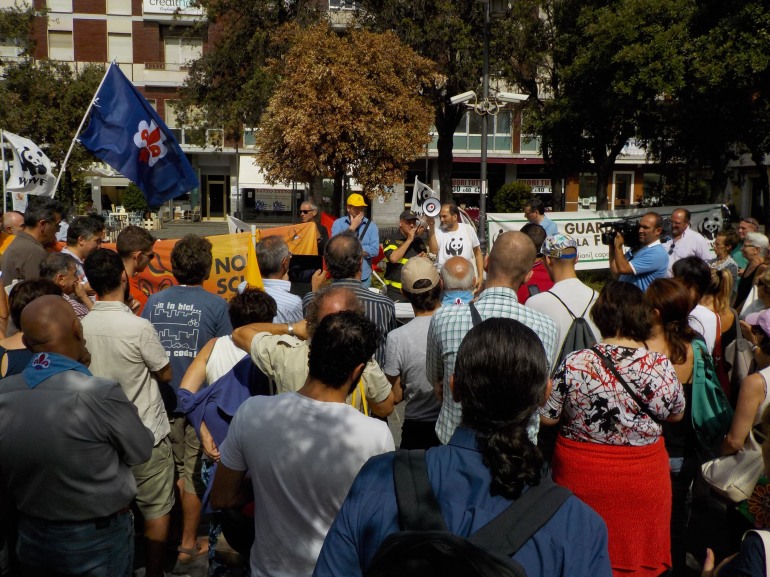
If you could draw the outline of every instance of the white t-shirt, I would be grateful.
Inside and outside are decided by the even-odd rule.
[[[702,305],[698,304],[690,313],[689,318],[689,324],[691,328],[702,335],[706,343],[709,354],[713,354],[717,333],[717,319],[715,313]]]
[[[477,277],[479,272],[475,270],[475,258],[473,249],[480,246],[480,244],[476,233],[472,226],[464,223],[458,223],[458,228],[456,231],[444,232],[437,226],[435,233],[438,246],[436,265],[439,270],[448,259],[454,256],[461,256],[472,263]]]
[[[577,277],[558,282],[547,292],[543,292],[532,296],[527,299],[526,306],[547,315],[554,320],[559,330],[559,340],[557,346],[557,352],[561,351],[562,346],[572,324],[572,318],[564,305],[566,305],[577,318],[583,315],[590,327],[597,342],[601,340],[601,333],[590,317],[590,308],[586,309],[590,302],[592,307],[598,297],[598,293],[584,284]],[[553,292],[564,304],[560,303],[558,299],[548,292]]]
[[[370,457],[394,450],[394,441],[386,423],[365,416],[355,409],[342,403],[316,401],[295,392],[270,397],[252,397],[243,403],[233,419],[227,438],[221,447],[221,462],[234,471],[250,471],[255,500],[255,540],[250,557],[251,574],[255,577],[294,577],[311,576],[325,537],[361,467]]]

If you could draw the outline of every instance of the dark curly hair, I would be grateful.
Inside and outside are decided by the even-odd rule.
[[[477,444],[492,478],[490,494],[512,499],[518,498],[526,485],[537,485],[540,481],[543,457],[539,449],[528,437],[528,424],[537,407],[543,402],[549,374],[549,365],[543,345],[535,332],[516,320],[501,318],[490,318],[473,328],[464,338],[458,351],[454,373],[454,387],[462,407],[462,423],[475,431]]]
[[[310,342],[308,362],[309,376],[318,379],[328,387],[339,389],[345,384],[358,364],[365,364],[371,359],[381,340],[381,334],[378,328],[361,313],[350,311],[341,311],[325,316],[320,322]],[[353,391],[357,383],[357,378],[350,385],[349,395]]]
[[[55,295],[62,296],[62,289],[50,279],[42,278],[37,279],[25,280],[14,284],[9,295],[9,308],[11,320],[16,328],[21,329],[21,315],[24,308],[31,302],[40,297],[47,295]]]
[[[228,313],[233,329],[234,329],[253,323],[271,323],[277,312],[277,305],[274,299],[261,289],[248,287],[242,292],[231,298],[228,305]]]
[[[171,252],[171,263],[173,275],[180,284],[187,285],[200,285],[209,277],[213,260],[211,241],[197,235],[188,234],[176,243]]]

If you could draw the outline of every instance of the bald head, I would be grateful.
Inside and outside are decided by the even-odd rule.
[[[356,295],[350,288],[332,285],[324,288],[316,292],[313,299],[308,306],[306,315],[308,336],[312,338],[313,333],[323,318],[331,314],[342,311],[348,311],[363,312],[361,304]]]
[[[470,261],[460,256],[454,256],[447,260],[442,267],[440,275],[443,283],[443,290],[447,291],[458,290],[473,290],[475,278],[474,269]]]
[[[24,215],[17,211],[9,211],[3,214],[3,219],[2,223],[3,231],[8,234],[14,235],[21,230],[24,224]]]
[[[527,235],[517,231],[510,231],[502,234],[496,240],[488,257],[487,264],[487,287],[494,286],[505,286],[517,290],[534,264],[537,252],[531,239]]]
[[[60,354],[85,364],[90,363],[90,355],[85,346],[81,325],[69,303],[59,296],[47,295],[35,299],[24,308],[21,314],[21,329],[23,333],[23,343],[33,352],[48,352]]]

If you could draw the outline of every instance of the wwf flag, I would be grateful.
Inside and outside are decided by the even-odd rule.
[[[2,135],[11,145],[14,162],[6,187],[8,191],[25,193],[35,195],[53,196],[56,179],[51,170],[51,162],[38,146],[31,141],[15,134],[3,131]]]

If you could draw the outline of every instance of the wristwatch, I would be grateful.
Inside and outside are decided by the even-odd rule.
[[[293,324],[289,323],[287,325],[287,331],[288,335],[293,336],[295,335]]]

